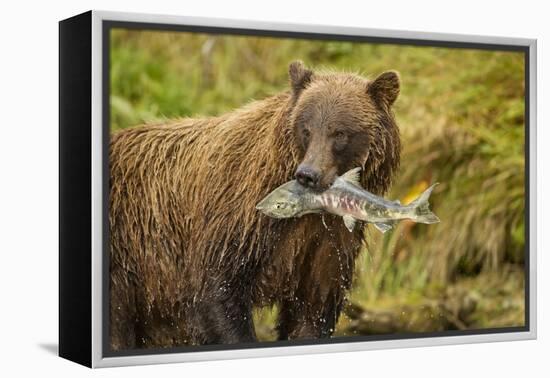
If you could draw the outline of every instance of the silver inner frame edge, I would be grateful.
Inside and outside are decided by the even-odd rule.
[[[536,114],[537,40],[531,39],[437,33],[330,26],[307,24],[292,24],[210,18],[100,11],[92,11],[92,210],[92,367],[107,367],[244,358],[383,349],[504,341],[536,339],[537,320],[536,292],[537,208],[537,143]],[[102,221],[103,217],[102,198],[102,136],[102,24],[103,20],[168,24],[282,31],[365,36],[422,40],[496,44],[525,46],[529,48],[530,63],[529,68],[530,97],[529,112],[529,182],[530,186],[529,231],[529,283],[530,331],[490,334],[431,337],[423,338],[310,345],[179,353],[154,354],[137,356],[103,357],[102,350],[103,341],[102,336]]]

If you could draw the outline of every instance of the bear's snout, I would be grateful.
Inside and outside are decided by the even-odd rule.
[[[300,184],[304,186],[309,188],[318,189],[320,181],[320,176],[321,176],[320,172],[316,170],[312,167],[304,164],[300,164],[297,169],[295,173],[295,177]]]

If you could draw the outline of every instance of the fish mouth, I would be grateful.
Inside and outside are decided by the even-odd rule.
[[[260,202],[260,203],[255,206],[255,209],[259,211],[263,214],[272,217],[274,217],[274,213],[273,215],[269,210],[269,208],[265,206]]]
[[[255,209],[263,213],[266,213],[266,209],[264,205],[263,207],[261,204],[259,204],[255,206]]]
[[[263,214],[271,218],[278,219],[284,219],[289,218],[285,216],[277,213],[276,212],[272,212],[264,208],[256,208]]]
[[[272,218],[277,219],[286,219],[291,217],[289,217],[280,215],[272,213],[263,213],[266,215]]]

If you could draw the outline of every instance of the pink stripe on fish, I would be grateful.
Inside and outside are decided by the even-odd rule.
[[[354,207],[354,202],[353,198],[346,196],[342,198],[342,204],[343,208],[347,211],[352,211]]]
[[[338,208],[339,206],[339,198],[334,195],[331,196],[332,203],[332,207],[334,208]]]
[[[328,205],[328,198],[327,194],[324,194],[320,196],[320,199],[323,207],[327,207]]]

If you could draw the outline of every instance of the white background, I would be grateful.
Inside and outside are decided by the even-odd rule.
[[[548,51],[550,12],[544,8],[545,1],[422,1],[418,0],[309,2],[296,0],[246,1],[235,0],[167,1],[162,0],[92,1],[20,1],[3,1],[0,26],[0,92],[0,171],[1,225],[0,242],[2,257],[0,264],[0,376],[94,376],[108,377],[127,375],[135,377],[204,376],[226,377],[231,376],[277,377],[286,376],[327,377],[385,377],[399,376],[446,377],[483,376],[513,377],[524,376],[548,376],[550,359],[548,303],[549,272],[545,255],[548,243],[548,222],[542,219],[549,210],[545,198],[548,194],[549,134],[547,127],[549,96]],[[377,28],[538,38],[538,112],[539,170],[538,268],[539,340],[530,341],[288,357],[109,369],[92,371],[56,357],[57,334],[58,160],[58,21],[90,9],[127,11],[303,23],[312,23]]]

